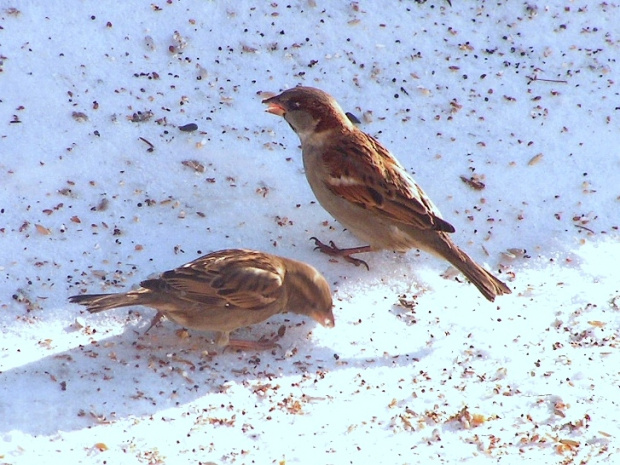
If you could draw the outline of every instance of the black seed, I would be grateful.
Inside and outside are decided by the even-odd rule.
[[[193,123],[190,123],[179,127],[179,130],[182,131],[187,132],[191,132],[197,130],[198,128],[197,124]]]

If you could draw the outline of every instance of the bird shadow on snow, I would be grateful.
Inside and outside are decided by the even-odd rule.
[[[348,358],[335,356],[333,349],[316,345],[306,339],[309,330],[315,325],[295,316],[287,316],[235,332],[235,338],[268,334],[271,325],[274,335],[279,325],[286,324],[286,332],[279,341],[280,347],[268,351],[244,352],[216,348],[204,333],[188,331],[186,337],[180,337],[174,332],[178,327],[168,322],[153,329],[147,334],[130,327],[120,335],[91,340],[87,345],[82,345],[0,373],[0,435],[16,430],[33,436],[54,434],[59,431],[72,431],[134,417],[150,416],[167,409],[182,406],[205,396],[215,396],[210,400],[219,407],[231,383],[246,388],[250,397],[261,384],[276,382],[283,377],[299,377],[344,369],[363,369],[370,364],[374,367],[408,365],[429,355],[430,349],[421,347],[419,352],[387,357]]]
[[[232,336],[256,341],[260,336],[273,337],[283,323],[287,330],[279,342],[281,347],[263,352],[223,350],[211,344],[206,333],[187,331],[187,337],[179,337],[175,331],[180,328],[171,322],[164,323],[143,334],[148,322],[130,323],[122,334],[112,336],[88,335],[72,327],[65,328],[67,333],[75,332],[74,347],[0,373],[0,435],[16,430],[34,436],[54,434],[58,431],[73,431],[130,418],[146,417],[208,397],[205,401],[220,406],[231,384],[246,390],[251,398],[262,383],[277,383],[279,378],[290,377],[292,382],[305,376],[344,370],[362,370],[372,368],[412,366],[418,361],[430,358],[435,349],[428,347],[423,340],[412,350],[387,356],[370,348],[366,354],[353,357],[338,355],[337,350],[309,340],[308,336],[316,324],[297,315],[277,315],[266,322],[236,331]],[[390,308],[389,313],[405,325],[414,324],[418,317],[405,306],[398,305],[395,300],[387,304]],[[557,262],[554,267],[579,269],[580,264],[577,258],[567,263]],[[346,274],[351,281],[362,278],[366,272],[351,269]],[[512,266],[518,276],[524,264],[518,259]],[[408,268],[408,261],[403,258],[395,260],[403,268]],[[554,254],[570,253],[568,246],[566,251],[554,249]],[[375,267],[379,269],[384,259],[378,258]]]

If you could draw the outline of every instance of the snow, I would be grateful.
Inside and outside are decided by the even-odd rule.
[[[14,2],[0,1],[0,181],[6,193],[0,204],[0,324],[0,463],[22,464],[61,459],[66,463],[340,464],[347,463],[613,463],[618,452],[620,284],[614,271],[620,261],[618,77],[620,6],[615,2],[451,2],[296,2]],[[322,87],[362,121],[361,127],[392,150],[456,228],[455,241],[509,284],[514,293],[490,303],[459,277],[444,279],[448,265],[422,253],[365,255],[371,271],[314,252],[311,235],[345,246],[361,245],[316,203],[303,175],[298,139],[284,121],[264,112],[261,98],[299,84]],[[334,290],[336,327],[328,330],[300,317],[285,314],[236,334],[257,339],[287,326],[280,350],[258,353],[214,350],[208,334],[183,330],[168,321],[144,334],[153,311],[139,307],[90,315],[66,299],[76,293],[122,292],[145,278],[217,249],[249,247],[306,261],[324,273]],[[483,190],[473,190],[460,176],[484,182]],[[204,165],[203,173],[182,162],[190,159]],[[198,132],[179,131],[187,123],[197,123]]]

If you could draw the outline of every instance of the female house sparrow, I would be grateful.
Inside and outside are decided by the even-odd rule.
[[[139,288],[125,293],[111,294],[78,295],[68,298],[71,302],[87,306],[89,312],[94,313],[118,307],[141,305],[151,307],[157,310],[151,326],[164,316],[183,326],[200,331],[213,331],[217,332],[216,343],[220,346],[228,345],[243,348],[266,348],[274,346],[248,341],[229,339],[229,333],[236,329],[261,322],[276,314],[288,311],[311,317],[323,326],[334,327],[330,286],[318,271],[305,263],[257,251],[232,249],[219,251],[203,256],[176,269],[164,272],[159,278],[142,281]]]
[[[376,140],[353,125],[334,98],[319,89],[308,87],[297,87],[262,101],[268,105],[267,112],[283,117],[300,138],[305,172],[309,183],[317,199],[326,210],[356,236],[369,245],[348,249],[338,249],[332,243],[328,246],[315,239],[318,248],[325,253],[341,256],[357,265],[363,262],[350,256],[358,253],[387,249],[403,251],[413,248],[424,250],[445,259],[457,268],[492,302],[497,295],[512,293],[507,286],[476,263],[451,240],[449,234],[455,231],[454,227],[442,218],[440,212],[393,155]]]

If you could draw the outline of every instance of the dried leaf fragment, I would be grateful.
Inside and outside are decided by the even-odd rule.
[[[481,425],[486,421],[486,417],[482,414],[474,413],[472,414],[469,410],[467,406],[465,406],[457,413],[449,418],[448,421],[456,421],[461,424],[464,429],[469,429],[477,427]]]
[[[72,114],[73,119],[74,119],[79,122],[84,122],[88,121],[88,117],[85,113],[81,112],[74,111]]]
[[[508,248],[505,252],[501,252],[503,256],[507,258],[512,260],[518,258],[523,258],[527,252],[526,249],[520,248]]]
[[[205,172],[205,166],[201,163],[195,160],[185,160],[181,163],[185,166],[194,170],[194,171],[202,173]]]
[[[182,339],[186,339],[190,337],[190,335],[187,329],[183,328],[182,329],[176,330],[175,333],[177,336],[178,337]]]
[[[128,118],[131,122],[138,123],[145,122],[151,119],[154,115],[154,114],[151,110],[148,110],[144,111],[138,111],[132,114],[132,116]]]
[[[51,230],[47,228],[40,224],[36,224],[35,226],[38,233],[45,235],[50,235],[52,234]]]
[[[486,187],[485,183],[481,181],[479,176],[475,175],[469,178],[466,177],[461,175],[460,179],[470,187],[475,190],[481,190],[485,188]]]
[[[91,211],[106,211],[109,205],[109,200],[105,197],[103,197],[96,206],[92,207],[91,206]]]
[[[570,447],[579,447],[580,443],[578,441],[567,439],[561,439],[559,442]]]
[[[530,159],[528,163],[528,166],[532,166],[538,163],[542,160],[543,156],[543,155],[541,152]]]
[[[560,454],[562,454],[565,452],[574,452],[580,445],[581,444],[577,441],[566,439],[562,439],[558,441],[558,445],[556,447],[556,452]]]

